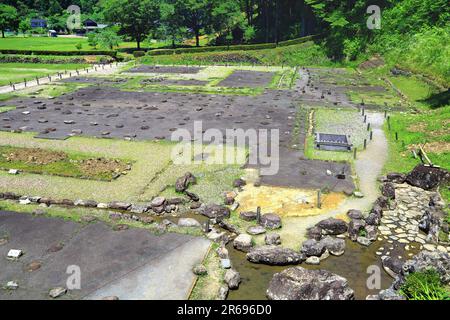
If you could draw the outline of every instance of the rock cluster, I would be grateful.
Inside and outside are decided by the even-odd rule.
[[[270,283],[266,293],[267,297],[271,300],[354,300],[354,291],[348,285],[348,281],[342,277],[325,270],[310,270],[299,267],[292,267],[274,275]]]

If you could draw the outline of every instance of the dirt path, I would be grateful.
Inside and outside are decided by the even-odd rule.
[[[72,70],[71,72],[54,74],[50,76],[50,80],[46,75],[46,77],[42,77],[37,80],[27,81],[26,86],[24,82],[19,83],[15,83],[13,87],[9,85],[3,86],[0,87],[0,94],[8,93],[12,92],[26,89],[53,82],[60,80],[78,76],[81,75],[107,75],[115,73],[120,70],[127,63],[111,63],[113,64],[101,65],[93,65],[92,67],[83,69],[77,72]]]
[[[291,247],[296,248],[305,238],[307,228],[311,227],[321,220],[331,217],[339,216],[342,218],[349,209],[368,210],[379,195],[379,191],[377,179],[382,172],[382,169],[387,159],[388,147],[388,143],[382,128],[384,120],[383,114],[379,113],[368,113],[368,120],[371,124],[373,131],[373,141],[369,143],[366,150],[359,153],[354,166],[358,178],[359,190],[364,194],[364,198],[349,197],[336,209],[324,214],[300,218],[296,217],[283,219],[283,228],[280,233],[284,244]]]

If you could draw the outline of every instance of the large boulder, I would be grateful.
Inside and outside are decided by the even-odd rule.
[[[390,202],[388,198],[384,196],[379,196],[381,197],[378,197],[374,204],[374,207],[381,208],[381,210],[388,210],[390,205]]]
[[[407,299],[403,296],[397,291],[391,288],[389,288],[385,290],[381,290],[378,295],[379,300],[393,301],[400,300],[405,300]]]
[[[131,207],[131,203],[121,202],[117,201],[113,201],[113,202],[108,203],[108,207],[109,209],[120,210],[124,210],[124,211]]]
[[[315,256],[319,257],[320,256],[324,253],[326,249],[322,243],[314,239],[309,239],[305,241],[304,241],[302,245],[301,252],[305,254],[307,257],[311,256]]]
[[[326,249],[330,252],[329,253],[335,256],[339,256],[343,254],[345,250],[345,240],[331,237],[332,236],[327,236],[320,240],[320,244]]]
[[[240,218],[246,221],[251,221],[256,220],[257,216],[257,213],[255,212],[240,212]]]
[[[348,229],[349,236],[352,241],[356,241],[359,236],[360,236],[362,231],[363,231],[366,224],[366,223],[364,220],[360,219],[354,219],[350,221]]]
[[[379,224],[380,226],[382,215],[375,211],[371,211],[367,217],[366,217],[365,221],[367,225],[378,226]]]
[[[234,248],[241,251],[246,252],[250,251],[253,245],[252,238],[250,235],[246,234],[240,234],[234,239],[233,244]]]
[[[307,238],[310,239],[314,239],[318,241],[322,238],[322,230],[320,227],[314,226],[315,227],[308,228],[307,231]]]
[[[422,251],[411,259],[405,262],[402,267],[402,275],[405,276],[411,273],[424,271],[430,268],[432,268],[436,270],[440,277],[441,282],[446,285],[450,284],[450,254],[436,250],[432,252],[428,251]]]
[[[180,218],[178,221],[178,226],[183,227],[196,227],[201,228],[201,223],[196,220],[192,218]]]
[[[417,166],[408,174],[406,178],[406,182],[411,185],[427,190],[433,189],[439,185],[443,183],[448,183],[450,180],[450,172],[445,169],[427,166],[421,164]]]
[[[378,236],[378,230],[377,226],[373,225],[366,225],[364,229],[365,229],[366,237],[371,241],[376,241]]]
[[[266,246],[268,245],[254,248],[247,255],[247,260],[254,263],[258,263],[272,265],[289,265],[298,264],[306,260],[305,255],[294,251],[294,250],[277,246]]]
[[[351,219],[363,219],[363,213],[359,210],[354,209],[350,209],[347,213],[347,216]]]
[[[281,227],[282,226],[281,219],[279,216],[273,213],[268,213],[263,215],[262,215],[260,219],[260,225],[261,225],[266,228],[271,229],[276,229]]]
[[[395,183],[400,184],[404,183],[406,180],[406,175],[401,173],[389,173],[386,178],[387,178],[388,181],[391,182]]]
[[[419,222],[419,228],[427,234],[427,240],[438,244],[439,238],[439,233],[444,222],[444,218],[448,215],[444,211],[438,210],[433,210],[431,207],[430,209],[426,209],[421,218]]]
[[[208,204],[201,211],[201,214],[211,219],[215,219],[218,221],[222,220],[225,218],[229,218],[230,216],[230,210],[228,207],[220,205],[214,204]]]
[[[319,222],[316,226],[320,227],[322,230],[322,234],[327,235],[338,235],[347,232],[348,227],[346,222],[342,220],[333,218],[329,218]]]
[[[183,175],[183,176],[178,178],[176,181],[175,186],[175,190],[178,192],[183,192],[188,188],[190,184],[194,184],[196,183],[196,179],[194,175],[192,173],[188,172]]]
[[[300,267],[292,267],[275,274],[270,282],[269,287],[266,293],[268,299],[273,300],[354,300],[354,291],[348,285],[348,281],[342,277],[325,270],[310,270]]]
[[[241,279],[239,272],[231,268],[226,271],[224,278],[225,283],[228,285],[229,289],[233,289],[232,290],[238,289]]]
[[[388,183],[384,183],[381,187],[381,191],[382,195],[386,197],[391,200],[394,199],[395,199],[395,187],[393,183],[387,182]]]
[[[281,238],[279,234],[275,233],[269,233],[265,235],[265,244],[268,245],[280,245],[281,243]]]
[[[401,274],[402,270],[403,262],[399,259],[395,257],[385,256],[386,257],[382,257],[382,264],[384,269],[391,277],[395,278],[399,275]]]

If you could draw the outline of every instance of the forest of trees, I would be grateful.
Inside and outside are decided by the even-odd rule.
[[[450,26],[450,7],[447,0],[322,0],[2,0],[0,7],[0,29],[26,32],[29,27],[29,18],[43,18],[47,20],[48,27],[57,30],[65,30],[68,13],[66,9],[70,5],[78,5],[81,9],[82,19],[91,18],[98,22],[114,26],[114,31],[130,40],[136,41],[138,48],[145,39],[163,39],[178,44],[184,39],[195,39],[196,46],[200,45],[201,36],[208,35],[210,45],[277,42],[314,34],[322,35],[323,45],[329,57],[336,59],[355,59],[360,53],[372,50],[384,53],[400,47],[408,41],[420,42],[421,35],[436,44],[437,39],[448,39]],[[368,28],[366,24],[369,15],[366,9],[371,5],[379,5],[382,14],[381,29],[373,30]]]

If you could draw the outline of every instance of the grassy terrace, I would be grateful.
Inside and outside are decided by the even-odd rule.
[[[279,66],[283,65],[296,66],[300,65],[317,66],[336,66],[340,65],[333,62],[328,58],[320,47],[312,42],[306,42],[302,44],[276,48],[272,49],[266,49],[246,51],[242,50],[237,51],[215,52],[197,53],[175,54],[170,55],[148,56],[144,57],[143,62],[151,64],[175,64],[180,65],[187,64],[194,65],[198,64],[209,65],[225,64],[234,65],[275,65]]]
[[[235,88],[231,87],[221,87],[220,82],[232,74],[235,70],[247,70],[263,72],[274,72],[274,77],[267,87],[271,89],[289,89],[297,78],[298,74],[295,68],[285,67],[286,68],[258,66],[254,67],[244,66],[212,66],[204,68],[196,74],[164,74],[162,77],[169,80],[198,80],[208,82],[204,85],[165,85],[154,82],[143,83],[144,80],[157,76],[156,74],[143,74],[127,73],[127,69],[134,67],[131,65],[126,68],[122,74],[129,79],[126,83],[115,85],[124,90],[162,92],[178,92],[210,94],[226,94],[249,95],[255,95],[260,94],[265,90],[261,87],[254,88],[250,87]]]
[[[386,121],[384,129],[389,142],[389,158],[384,170],[386,172],[407,172],[420,163],[420,159],[414,157],[413,150],[416,151],[422,146],[433,163],[450,171],[450,106],[447,98],[434,87],[420,78],[415,76],[408,77],[402,76],[394,77],[389,75],[389,79],[401,93],[406,96],[410,108],[404,112],[397,112],[390,114],[390,127]],[[440,191],[448,203],[450,200],[450,192],[448,188],[443,187]]]
[[[54,38],[50,37],[8,37],[0,40],[0,49],[23,50],[38,50],[61,51],[77,51],[77,44],[82,44],[81,50],[102,50],[100,49],[89,46],[87,38],[74,38],[58,37]],[[137,43],[133,42],[123,42],[118,46],[121,48],[135,48]]]
[[[23,133],[19,134],[4,132],[0,132],[0,140],[3,145],[25,148],[36,148],[75,155],[85,154],[111,159],[124,159],[128,162],[132,162],[132,168],[127,174],[113,181],[90,180],[67,177],[29,173],[25,172],[18,175],[12,175],[0,170],[0,191],[9,191],[21,194],[35,195],[65,199],[92,199],[97,201],[106,202],[115,200],[135,202],[146,202],[159,194],[170,195],[176,195],[174,185],[176,178],[189,171],[198,177],[198,184],[189,189],[198,194],[204,202],[222,202],[221,194],[231,188],[233,180],[243,175],[240,164],[232,165],[212,165],[204,163],[196,164],[176,165],[172,163],[171,158],[173,144],[165,141],[153,142],[131,142],[123,140],[73,137],[64,141],[33,139],[33,133]]]
[[[366,126],[363,122],[363,118],[358,110],[348,110],[324,108],[320,108],[316,109],[313,109],[313,120],[315,132],[323,132],[335,134],[344,134],[350,137],[351,142],[358,150],[362,149],[364,139],[368,139],[369,135]],[[353,152],[337,151],[329,151],[317,150],[314,145],[315,135],[308,135],[306,143],[305,156],[310,159],[329,160],[341,162],[353,162]]]
[[[46,150],[34,148],[20,148],[9,146],[0,146],[0,169],[6,170],[15,169],[25,172],[48,175],[110,181],[127,170],[128,166],[126,161],[117,159],[99,159],[94,156],[81,153],[68,152]]]
[[[31,80],[37,77],[41,77],[45,76],[49,74],[52,75],[61,72],[83,68],[87,66],[87,64],[74,64],[70,63],[64,64],[41,64],[19,63],[0,63],[0,86],[9,84],[11,82],[23,82],[24,79]]]

